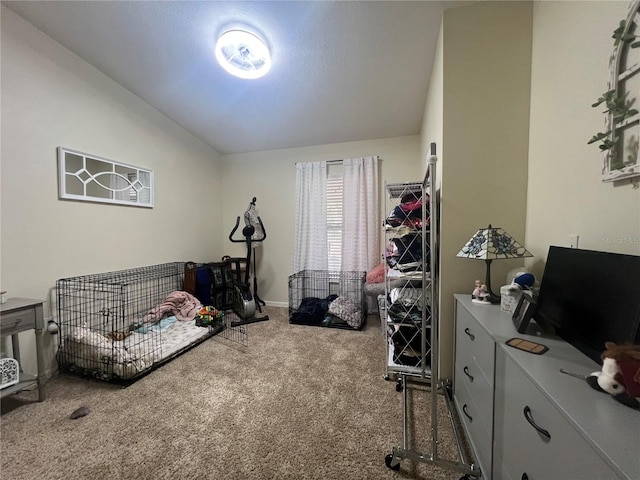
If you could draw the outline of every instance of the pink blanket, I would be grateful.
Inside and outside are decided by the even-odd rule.
[[[201,307],[200,301],[192,295],[184,291],[174,291],[165,298],[162,303],[154,307],[144,316],[143,321],[145,324],[152,323],[156,323],[168,316],[173,315],[180,321],[190,321],[194,319]]]

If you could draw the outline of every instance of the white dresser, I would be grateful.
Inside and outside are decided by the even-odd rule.
[[[469,295],[456,295],[456,340],[454,378],[454,401],[484,478],[520,480],[565,480],[640,479],[640,412],[620,404],[608,395],[594,390],[583,380],[561,373],[559,368],[585,375],[601,368],[564,340],[541,335],[533,321],[526,334],[517,334],[509,313],[501,312],[499,305],[477,305],[472,303]],[[515,336],[546,345],[550,350],[539,356],[506,346],[506,341]]]

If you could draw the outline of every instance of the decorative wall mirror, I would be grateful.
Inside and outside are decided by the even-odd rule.
[[[593,106],[606,105],[605,132],[596,134],[588,143],[600,142],[599,148],[604,152],[603,181],[610,182],[640,176],[640,163],[638,159],[638,151],[640,135],[640,117],[638,103],[640,94],[640,42],[638,26],[640,22],[640,0],[634,0],[631,4],[627,18],[622,20],[612,36],[615,40],[613,53],[610,59],[610,78],[607,90]]]
[[[153,204],[153,172],[150,170],[110,160],[58,146],[59,196],[62,199],[128,205],[152,208]]]

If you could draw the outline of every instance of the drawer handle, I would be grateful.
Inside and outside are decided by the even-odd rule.
[[[466,403],[465,403],[462,408],[464,414],[468,417],[470,421],[474,421],[473,420],[472,416],[470,416],[467,410],[468,410],[468,407]]]
[[[474,378],[469,372],[468,366],[466,366],[463,368],[463,372],[467,375],[471,382],[475,381],[474,380]]]
[[[465,327],[464,333],[465,333],[469,336],[472,341],[475,339],[475,335],[473,335],[470,331],[468,327],[466,329]]]
[[[525,473],[523,473],[521,477],[521,480],[528,480],[529,478],[527,474]]]
[[[533,426],[538,432],[549,440],[551,439],[551,437],[550,433],[546,430],[537,425],[532,418],[531,414],[531,410],[529,406],[525,406],[524,409],[524,415],[529,424]]]

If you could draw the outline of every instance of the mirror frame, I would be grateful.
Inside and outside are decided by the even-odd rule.
[[[625,119],[616,121],[612,112],[608,110],[605,122],[605,129],[609,133],[608,138],[615,143],[613,148],[605,151],[602,174],[604,182],[611,182],[640,176],[640,163],[638,157],[638,147],[640,135],[640,113]],[[610,92],[615,91],[616,99],[623,99],[631,107],[638,108],[636,103],[640,92],[624,88],[632,77],[636,82],[640,81],[640,61],[629,66],[628,61],[632,50],[640,51],[630,46],[630,42],[617,41],[610,59],[610,79],[608,85]],[[626,19],[622,36],[630,34],[637,35],[640,29],[640,0],[635,0],[630,4],[629,12]],[[631,135],[627,139],[625,134]]]

